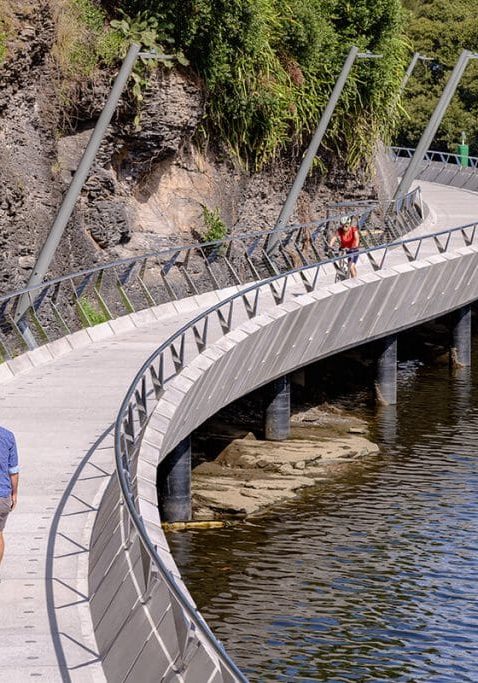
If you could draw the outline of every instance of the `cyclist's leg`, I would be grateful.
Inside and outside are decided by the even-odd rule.
[[[357,251],[349,252],[348,265],[348,273],[349,277],[353,278],[357,276],[357,270],[356,265],[358,258],[358,249]]]

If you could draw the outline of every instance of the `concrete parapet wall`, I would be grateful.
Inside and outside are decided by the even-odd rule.
[[[155,482],[157,465],[181,440],[222,407],[277,377],[315,361],[368,341],[385,336],[441,316],[478,298],[478,280],[475,275],[478,264],[478,247],[469,246],[414,262],[398,264],[386,269],[322,288],[288,301],[242,324],[209,346],[186,365],[182,372],[169,382],[146,428],[139,456],[136,481],[139,507],[147,532],[177,580],[181,581],[168,548],[159,520]],[[148,672],[155,671],[158,679],[174,670],[174,658],[178,655],[177,636],[172,633],[178,622],[172,619],[169,629],[167,618],[171,608],[159,585],[156,601],[163,606],[163,611],[150,618],[148,605],[142,604],[138,588],[145,571],[144,559],[133,543],[126,560],[121,534],[118,530],[120,511],[117,491],[112,488],[103,503],[93,539],[93,556],[98,546],[98,569],[92,568],[92,610],[100,651],[105,652],[105,672],[110,680],[134,680],[128,675],[126,679],[116,677],[117,670],[123,675],[132,665],[137,680],[150,681]],[[214,670],[214,658],[204,645],[199,644],[197,651],[202,666]],[[130,637],[142,648],[133,666],[126,643]],[[199,659],[187,666],[185,672],[194,680],[208,680],[197,676]],[[104,550],[102,538],[110,540]],[[114,594],[114,602],[107,601]]]
[[[455,164],[448,164],[437,161],[428,161],[424,160],[420,165],[417,175],[417,179],[441,184],[453,187],[465,189],[473,191],[478,191],[478,176],[476,169],[462,166]],[[411,160],[405,157],[397,157],[395,163],[398,175],[403,175]]]
[[[184,615],[181,606],[172,599],[166,583],[151,576],[151,560],[141,545],[138,535],[130,525],[121,498],[117,478],[113,477],[110,482],[99,509],[91,538],[89,580],[90,609],[98,650],[102,659],[103,670],[107,680],[116,683],[156,683],[160,680],[181,683],[201,681],[228,681],[221,673],[217,659],[207,644],[199,640]],[[185,595],[189,595],[181,579],[159,525],[152,524],[150,528],[150,537],[158,543],[161,556]]]
[[[154,466],[186,436],[222,407],[277,377],[322,358],[441,316],[452,310],[478,299],[478,279],[474,276],[478,265],[478,247],[471,246],[423,260],[399,265],[311,292],[285,304],[242,325],[208,348],[191,362],[180,375],[169,383],[145,431],[138,469],[140,500],[143,493],[142,480],[147,472],[144,463]],[[183,378],[195,378],[187,384]]]

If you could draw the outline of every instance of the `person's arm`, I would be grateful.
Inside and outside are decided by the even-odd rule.
[[[359,230],[357,226],[355,226],[354,229],[354,237],[353,241],[352,248],[359,248],[360,238]]]
[[[332,248],[333,248],[338,241],[338,237],[337,234],[334,234],[334,235],[328,244],[329,247]]]
[[[11,497],[11,511],[15,508],[17,501],[18,486],[19,478],[19,474],[17,473],[15,474],[10,474],[11,488],[12,488]]]
[[[12,491],[11,496],[12,500],[11,509],[13,510],[16,505],[17,501],[19,474],[18,456],[15,438],[13,437],[10,447],[9,457],[8,462],[8,470],[10,478]]]

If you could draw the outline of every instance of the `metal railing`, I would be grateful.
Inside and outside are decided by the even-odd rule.
[[[127,531],[126,548],[134,535],[144,550],[143,558],[145,583],[143,599],[146,604],[159,582],[167,586],[173,604],[180,607],[180,615],[174,610],[176,619],[183,619],[188,635],[179,651],[184,664],[188,657],[190,644],[200,638],[217,657],[224,681],[246,681],[244,677],[212,633],[187,594],[162,560],[150,538],[137,508],[135,473],[143,433],[149,418],[168,383],[182,371],[186,361],[186,337],[193,340],[199,355],[213,341],[211,319],[217,317],[221,335],[233,329],[239,308],[248,320],[260,313],[261,296],[267,292],[277,306],[283,302],[291,282],[306,292],[312,291],[322,280],[321,275],[338,259],[323,260],[324,237],[337,227],[339,216],[332,216],[326,220],[282,229],[279,250],[272,259],[266,252],[268,231],[230,236],[224,240],[207,244],[183,245],[134,258],[121,260],[56,279],[0,297],[0,360],[11,358],[29,347],[21,325],[15,323],[15,311],[20,295],[27,293],[31,303],[24,319],[39,346],[101,320],[112,319],[122,314],[207,291],[257,280],[264,280],[221,302],[179,330],[150,357],[137,374],[124,400],[116,421],[115,444],[116,467],[123,498],[123,526]],[[359,213],[362,242],[370,247],[360,253],[360,259],[366,258],[376,271],[383,267],[393,246],[384,242],[396,241],[393,249],[402,248],[409,260],[417,259],[424,240],[433,239],[439,253],[447,250],[453,231],[444,231],[436,235],[398,241],[403,234],[419,225],[422,219],[420,192],[416,190],[387,207],[378,222],[373,221],[373,208]],[[460,228],[465,245],[475,240],[476,224]]]
[[[464,168],[478,169],[478,157],[468,156],[468,166],[462,166],[462,156],[454,153],[428,150],[423,158],[424,161],[429,162],[437,162],[443,164],[451,164],[460,166]],[[393,159],[401,158],[410,159],[412,158],[415,152],[415,148],[399,147],[390,147],[391,154]]]
[[[164,580],[176,601],[183,606],[185,617],[212,646],[220,658],[227,657],[220,647],[213,644],[211,632],[199,616],[194,606],[171,578],[169,571],[151,542],[139,511],[136,506],[137,495],[135,473],[143,435],[149,419],[171,380],[178,376],[192,358],[186,359],[186,346],[190,357],[191,347],[197,350],[196,356],[204,352],[207,347],[234,328],[234,320],[237,325],[254,318],[262,313],[260,303],[267,295],[267,306],[283,304],[289,286],[301,287],[304,294],[313,291],[322,280],[322,275],[330,279],[331,266],[338,261],[339,257],[312,265],[305,265],[287,273],[274,276],[231,296],[207,310],[182,327],[156,350],[145,362],[136,375],[122,403],[115,424],[115,455],[117,471],[126,511],[151,564],[155,566],[156,572],[144,571],[154,581]],[[409,262],[419,259],[423,244],[433,245],[439,255],[448,250],[453,238],[461,244],[468,246],[478,241],[478,222],[428,235],[424,235],[359,251],[359,263],[367,260],[375,271],[380,270],[386,266],[391,253],[395,255],[401,250]],[[221,660],[226,668],[232,666],[229,658]],[[155,587],[148,583],[145,590],[150,594]]]
[[[467,165],[463,165],[461,155],[437,151],[428,151],[418,165],[416,179],[424,181],[433,182],[466,190],[478,191],[478,157],[467,157]],[[390,156],[395,166],[397,176],[405,174],[415,151],[414,149],[395,147],[390,149]]]
[[[229,236],[220,241],[189,245],[182,245],[132,258],[119,260],[65,276],[5,295],[0,297],[0,362],[13,358],[29,349],[55,340],[83,328],[149,307],[203,293],[267,278],[303,265],[315,263],[325,258],[324,246],[330,232],[336,229],[340,216],[335,215],[320,221],[288,227],[280,231],[281,238],[276,253],[272,256],[267,253],[267,243],[271,230]],[[420,193],[419,189],[390,204],[384,213],[379,213],[378,205],[357,211],[362,244],[370,246],[397,239],[422,221]],[[25,293],[29,297],[30,305],[19,325],[15,315],[20,300]]]

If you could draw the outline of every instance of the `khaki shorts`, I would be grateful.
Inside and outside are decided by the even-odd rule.
[[[1,533],[4,529],[8,515],[11,510],[11,498],[9,495],[8,497],[0,498],[0,531]]]

